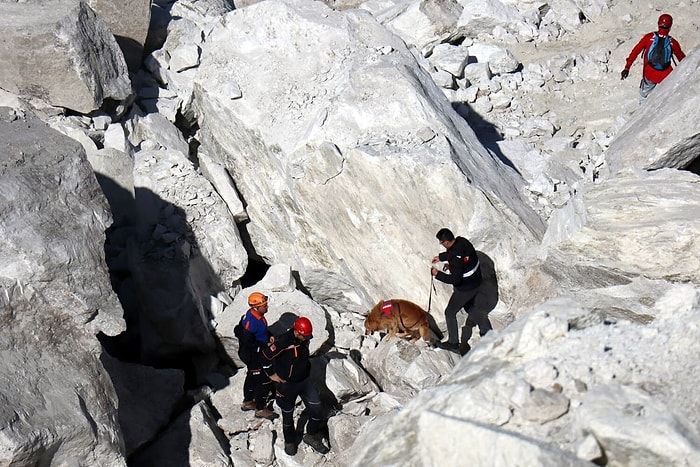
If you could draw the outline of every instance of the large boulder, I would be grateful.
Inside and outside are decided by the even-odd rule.
[[[41,99],[53,106],[62,107],[84,113],[88,113],[101,107],[106,98],[122,102],[132,94],[127,66],[122,53],[110,29],[87,4],[73,0],[51,0],[40,2],[0,2],[0,25],[4,35],[0,51],[0,87],[24,97]]]
[[[149,29],[151,14],[151,0],[88,0],[88,4],[109,27],[112,32],[124,55],[127,64],[130,70],[135,71],[140,67],[142,61],[143,49]]]
[[[109,282],[103,247],[106,229],[112,221],[107,206],[81,145],[51,129],[32,115],[25,118],[0,107],[0,213],[0,359],[0,424],[3,434],[0,444],[0,465],[125,465],[123,441],[117,420],[117,398],[112,384],[99,359],[101,350],[95,334],[116,335],[124,329],[121,308]]]
[[[429,260],[440,248],[433,235],[446,224],[458,234],[473,236],[477,247],[487,252],[505,275],[516,274],[511,254],[541,234],[543,224],[523,199],[521,177],[487,152],[399,38],[385,30],[366,11],[334,12],[319,2],[272,1],[255,4],[227,14],[206,39],[195,81],[195,103],[199,114],[201,150],[226,167],[245,201],[251,222],[246,226],[256,253],[267,263],[282,262],[291,265],[315,299],[338,310],[365,312],[381,297],[401,297],[425,304],[429,285]],[[437,307],[445,304],[448,293],[436,297]]]

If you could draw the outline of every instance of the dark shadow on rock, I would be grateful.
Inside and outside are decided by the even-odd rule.
[[[477,312],[481,312],[488,314],[496,307],[499,298],[498,283],[495,268],[493,261],[488,255],[481,251],[477,251],[482,274],[482,282],[477,295],[474,299],[472,311]],[[473,329],[477,324],[469,317],[462,329],[462,337],[461,342],[468,342],[471,337]]]
[[[457,102],[452,104],[453,107],[458,114],[464,118],[475,133],[479,141],[486,149],[500,160],[504,164],[514,169],[517,173],[521,175],[517,168],[510,159],[508,159],[498,146],[498,142],[503,141],[503,137],[495,126],[491,123],[485,120],[476,112],[472,108],[467,102]]]
[[[200,252],[198,242],[183,210],[146,189],[135,189],[135,199],[109,177],[97,176],[113,212],[124,213],[136,207],[131,216],[119,216],[120,221],[107,229],[104,252],[112,286],[123,307],[126,330],[117,336],[97,335],[107,354],[118,361],[140,365],[146,368],[178,370],[182,373],[182,388],[158,386],[165,398],[178,394],[161,429],[168,437],[177,436],[179,448],[168,450],[167,465],[188,465],[189,434],[186,423],[179,422],[177,433],[168,430],[173,421],[182,419],[198,400],[190,396],[205,385],[211,387],[211,375],[222,375],[216,381],[224,381],[238,370],[223,350],[223,346],[210,327],[212,316],[209,297],[226,289],[215,272]],[[163,444],[158,435],[148,440],[141,439],[141,426],[151,422],[149,412],[136,409],[140,406],[133,401],[138,395],[133,393],[134,387],[141,388],[145,400],[148,392],[153,391],[159,377],[157,370],[147,373],[153,384],[146,379],[143,384],[126,386],[120,383],[133,377],[126,373],[139,367],[123,365],[104,365],[108,372],[122,372],[112,376],[119,400],[119,420],[129,420],[130,425],[121,427],[127,439],[132,440],[126,452],[131,465],[143,465],[128,456],[150,458],[149,447]]]
[[[143,46],[135,40],[131,38],[118,35],[114,35],[115,38],[124,56],[128,68],[130,72],[135,72],[140,68],[143,60]]]

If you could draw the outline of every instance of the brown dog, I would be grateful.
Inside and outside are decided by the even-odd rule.
[[[391,299],[393,300],[381,301],[372,308],[365,320],[365,334],[370,334],[375,331],[388,330],[387,339],[394,336],[403,337],[411,337],[411,342],[417,341],[419,337],[429,343],[430,330],[426,312],[419,306],[409,301],[401,299]]]

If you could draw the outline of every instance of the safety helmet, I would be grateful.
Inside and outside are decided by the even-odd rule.
[[[670,14],[661,14],[658,20],[658,27],[668,29],[670,29],[672,25],[673,20]]]
[[[263,294],[259,292],[252,292],[248,298],[248,302],[249,306],[253,307],[257,307],[267,305],[268,297]]]
[[[306,340],[312,337],[312,324],[308,318],[304,317],[300,317],[294,322],[293,329],[303,336]]]

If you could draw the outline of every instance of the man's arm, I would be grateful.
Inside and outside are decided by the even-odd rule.
[[[649,33],[642,37],[642,38],[634,47],[627,58],[626,61],[625,67],[622,74],[623,79],[627,77],[630,69],[636,59],[640,54],[647,46],[649,42],[649,35],[654,33]]]
[[[678,60],[679,62],[683,60],[686,56],[682,50],[680,45],[675,39],[671,38],[671,46],[673,54]]]

